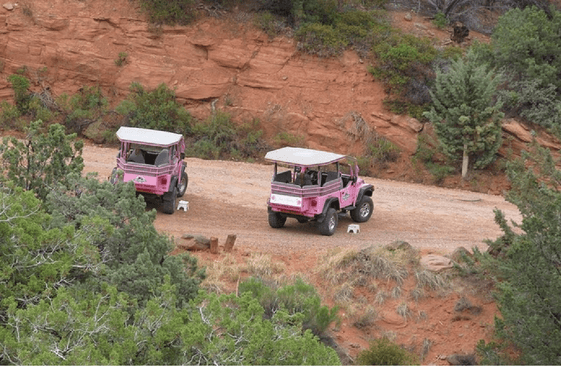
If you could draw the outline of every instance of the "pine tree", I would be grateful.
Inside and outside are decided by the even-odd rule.
[[[513,343],[520,351],[518,362],[525,364],[561,364],[561,171],[557,169],[560,159],[554,159],[548,149],[541,147],[534,141],[529,152],[523,152],[522,158],[508,164],[507,172],[513,188],[506,195],[507,200],[517,205],[522,215],[522,222],[510,227],[502,212],[496,210],[496,221],[504,232],[503,236],[488,244],[497,258],[489,259],[489,254],[482,258],[490,260],[489,266],[499,278],[497,285],[499,291],[497,300],[502,317],[495,319],[497,336],[502,339]]]
[[[497,103],[493,98],[501,78],[492,71],[488,71],[486,66],[477,64],[469,59],[471,54],[468,54],[465,61],[461,59],[452,62],[447,72],[438,69],[434,87],[430,92],[432,99],[433,105],[430,111],[424,114],[434,125],[440,143],[446,155],[453,159],[458,160],[462,156],[462,176],[465,180],[470,163],[475,168],[484,168],[495,160],[496,153],[501,145],[501,130],[500,121],[504,115],[500,111],[501,103]]]

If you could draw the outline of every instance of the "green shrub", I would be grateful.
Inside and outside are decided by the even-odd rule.
[[[255,25],[259,28],[263,30],[269,37],[273,38],[281,33],[284,26],[283,22],[274,15],[267,11],[268,12],[261,13],[256,16],[254,20]]]
[[[321,305],[321,300],[314,287],[299,278],[292,284],[288,284],[277,288],[273,285],[269,285],[261,279],[252,278],[239,284],[239,293],[251,292],[254,298],[258,299],[265,311],[264,315],[268,318],[273,317],[278,310],[286,311],[290,315],[303,314],[303,325],[304,329],[309,329],[317,336],[323,335],[331,323],[337,320],[338,307],[329,308]]]
[[[146,13],[150,22],[155,24],[178,25],[186,25],[192,22],[196,17],[196,7],[195,9],[196,2],[193,0],[176,0],[172,1],[166,0],[140,0],[141,7]]]
[[[19,74],[13,74],[7,77],[9,83],[10,82],[14,91],[14,97],[16,105],[21,114],[26,114],[29,108],[30,94],[28,90],[30,83],[28,79],[24,76]]]
[[[59,105],[66,116],[65,121],[65,126],[70,130],[81,134],[83,129],[85,127],[103,116],[107,110],[108,103],[107,99],[103,96],[100,86],[83,86],[77,93],[70,97],[64,95],[59,98],[60,103]]]
[[[448,165],[448,161],[443,154],[438,142],[435,138],[427,134],[418,134],[417,148],[412,160],[421,162],[433,177],[435,184],[441,184],[446,177],[455,173],[456,169],[452,166]]]
[[[125,64],[128,56],[129,55],[125,52],[121,52],[118,54],[118,58],[114,61],[117,66],[121,66]]]
[[[21,113],[17,106],[11,104],[5,101],[0,101],[0,108],[1,112],[0,117],[0,123],[2,127],[7,128],[15,128],[16,120],[21,117]]]
[[[370,343],[370,347],[366,350],[360,352],[357,358],[356,364],[361,365],[410,365],[415,364],[418,362],[415,356],[386,338],[380,338]]]
[[[301,13],[300,19],[297,18],[297,22],[308,23],[318,23],[326,25],[334,25],[334,24],[338,17],[338,5],[337,0],[309,0],[305,1],[294,1],[294,12],[298,18]]]
[[[440,29],[444,29],[449,23],[448,19],[447,19],[445,14],[441,12],[438,12],[435,16],[433,22],[433,23],[436,27]]]
[[[331,26],[318,23],[311,23],[303,26],[295,33],[295,37],[298,42],[298,49],[307,53],[316,55],[320,57],[328,57],[340,54],[347,45],[347,41]]]
[[[301,135],[295,135],[288,132],[281,132],[273,137],[274,144],[280,147],[289,146],[304,147],[305,141],[305,137]]]
[[[445,60],[452,60],[456,61],[464,55],[464,51],[461,47],[453,46],[448,46],[443,49],[440,55],[441,58]]]
[[[38,97],[35,96],[30,99],[29,106],[29,112],[33,120],[41,120],[47,122],[51,121],[55,117],[55,113],[54,113],[49,109],[44,106],[41,101]]]
[[[394,144],[390,141],[383,137],[377,137],[373,142],[368,145],[368,154],[371,158],[374,163],[383,164],[390,162],[395,162],[398,158],[400,153],[400,149]]]
[[[150,92],[146,91],[140,83],[132,83],[129,89],[130,93],[125,101],[121,102],[116,108],[116,112],[124,116],[130,125],[137,127],[162,130],[183,134],[189,134],[191,129],[192,118],[189,112],[175,100],[175,92],[162,83],[154,90]]]

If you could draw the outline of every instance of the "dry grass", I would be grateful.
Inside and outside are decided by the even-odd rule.
[[[399,304],[396,309],[396,312],[406,320],[408,320],[410,317],[411,319],[411,311],[409,307],[406,303],[403,302]]]
[[[423,341],[421,349],[421,360],[424,360],[428,353],[429,353],[430,349],[434,343],[433,341],[427,338],[426,337]]]
[[[416,302],[417,302],[426,295],[425,294],[425,293],[423,289],[424,288],[416,287],[410,291],[410,297]]]
[[[360,314],[353,322],[353,326],[354,326],[360,329],[366,328],[372,326],[375,322],[378,316],[378,314],[375,308],[371,306],[369,306],[365,309],[364,313]]]
[[[283,275],[285,269],[284,264],[278,262],[274,262],[269,255],[259,254],[253,255],[247,259],[245,263],[238,263],[233,255],[227,254],[217,260],[209,261],[201,261],[201,265],[206,267],[206,278],[201,284],[202,288],[210,292],[219,294],[232,292],[232,289],[243,276],[251,276],[263,278],[270,278],[278,282],[291,279]]]
[[[246,262],[246,270],[250,276],[265,277],[269,277],[280,274],[285,270],[285,266],[281,263],[277,262],[273,262],[270,255],[264,254],[253,254]]]
[[[375,297],[375,301],[378,305],[382,305],[385,301],[389,295],[384,291],[381,291],[377,293]]]
[[[200,286],[204,289],[210,292],[219,294],[227,292],[228,285],[238,281],[243,271],[243,265],[238,264],[235,258],[230,255],[226,255],[220,259],[222,260],[209,262],[210,263],[201,262],[202,265],[206,266],[206,277]]]
[[[401,286],[409,274],[404,261],[404,257],[397,252],[390,252],[381,247],[371,246],[359,251],[351,249],[329,254],[324,258],[318,269],[320,276],[331,284],[340,284],[346,281],[353,281],[353,283],[365,286],[373,280],[383,280],[392,281]]]
[[[338,303],[342,303],[349,302],[353,298],[353,294],[354,288],[350,283],[345,283],[338,287],[333,296],[334,300]]]
[[[393,298],[397,298],[401,297],[402,293],[402,288],[399,286],[395,286],[392,290],[392,296]]]
[[[422,288],[426,288],[437,291],[449,289],[451,285],[449,280],[447,276],[442,274],[434,273],[430,271],[426,270],[417,270],[414,275],[417,282],[418,287]]]

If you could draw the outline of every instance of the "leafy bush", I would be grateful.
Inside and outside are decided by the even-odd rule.
[[[106,112],[108,104],[107,100],[103,95],[100,86],[83,86],[77,93],[70,97],[64,95],[59,98],[61,108],[66,115],[65,124],[68,129],[77,133],[82,133],[83,129],[87,126],[103,116]]]
[[[512,115],[524,117],[533,122],[559,133],[560,126],[559,111],[561,107],[561,80],[559,76],[561,72],[561,51],[558,38],[555,33],[561,26],[561,12],[552,8],[549,13],[533,6],[522,9],[512,9],[500,17],[493,33],[491,47],[478,46],[477,51],[483,61],[504,70],[507,82],[504,86],[503,96],[507,97],[506,104],[506,112]]]
[[[492,35],[492,46],[495,66],[504,67],[515,82],[517,78],[535,80],[539,80],[543,86],[553,83],[557,88],[561,88],[561,80],[558,76],[561,71],[561,59],[557,31],[561,26],[561,11],[553,11],[551,19],[546,12],[534,6],[521,9],[517,8],[510,10],[499,18]]]
[[[257,27],[263,30],[268,36],[272,38],[280,34],[282,30],[283,25],[282,21],[278,19],[275,15],[267,11],[257,15],[254,21]]]
[[[329,308],[321,305],[321,300],[313,286],[305,283],[302,279],[297,279],[292,285],[285,285],[279,288],[272,288],[266,285],[262,280],[252,278],[239,284],[239,293],[249,292],[257,299],[264,308],[266,317],[273,317],[275,313],[280,310],[285,311],[290,315],[303,314],[302,320],[304,329],[310,329],[315,335],[319,336],[323,334],[331,323],[338,319],[337,315],[338,307]]]
[[[393,342],[386,338],[380,338],[370,343],[370,347],[366,350],[360,352],[357,358],[356,364],[361,365],[410,365],[415,364],[418,362],[414,355],[413,355]]]
[[[558,93],[557,88],[554,84],[543,85],[539,80],[531,79],[517,82],[513,82],[508,85],[508,89],[501,90],[500,94],[504,101],[506,112],[512,115],[518,115],[523,117],[530,122],[544,127],[561,136],[561,95]]]
[[[96,247],[105,269],[91,276],[84,283],[84,287],[101,292],[102,283],[110,283],[120,291],[125,292],[139,304],[145,304],[151,297],[161,295],[161,288],[169,275],[168,281],[174,286],[174,294],[179,306],[195,297],[198,291],[198,286],[205,273],[197,268],[197,260],[189,255],[177,256],[169,254],[174,246],[172,241],[165,235],[158,233],[153,224],[156,216],[156,210],[147,211],[143,196],[137,196],[134,184],[128,183],[119,183],[114,185],[107,181],[100,182],[96,177],[83,178],[76,174],[66,177],[72,189],[70,192],[62,187],[57,187],[47,196],[46,205],[53,219],[53,225],[71,224],[78,230],[83,230],[90,235],[88,242]]]
[[[340,54],[348,44],[347,42],[338,31],[331,26],[318,23],[309,23],[311,24],[306,24],[299,28],[295,35],[295,37],[298,42],[298,49],[307,53],[317,55],[320,57],[328,57]]]
[[[398,95],[407,92],[410,94],[416,94],[415,88],[427,89],[426,85],[431,78],[432,71],[430,66],[437,56],[437,52],[427,39],[421,39],[409,34],[403,34],[400,32],[392,32],[386,39],[374,46],[373,51],[380,61],[379,65],[369,69],[373,76],[383,81],[387,87],[389,93],[394,93]],[[426,98],[419,98],[418,104],[429,102]],[[428,89],[424,92],[428,93]]]
[[[58,124],[49,125],[46,134],[43,130],[43,122],[39,120],[31,123],[28,129],[26,139],[20,140],[14,137],[4,137],[0,147],[0,157],[2,164],[6,169],[5,178],[11,181],[18,186],[26,190],[34,190],[40,198],[45,198],[57,183],[66,182],[65,177],[70,173],[80,173],[84,167],[82,155],[83,141],[75,140],[76,134],[66,135],[64,127]]]
[[[190,138],[193,142],[187,147],[186,154],[202,158],[212,159],[227,158],[231,157],[236,158],[248,158],[265,149],[266,145],[261,138],[263,131],[259,129],[259,120],[255,119],[250,123],[245,123],[238,127],[232,122],[229,114],[217,110],[216,113],[208,117],[205,121],[199,122],[193,125]]]
[[[15,96],[14,97],[16,105],[21,114],[26,114],[29,108],[30,94],[28,90],[30,84],[28,79],[24,75],[14,74],[7,77],[9,83],[10,82],[14,91]]]
[[[304,147],[305,143],[305,137],[301,135],[295,135],[288,132],[281,132],[273,137],[274,144],[280,147],[289,146]]]
[[[442,148],[438,145],[438,141],[434,137],[427,134],[418,134],[417,148],[412,159],[414,162],[421,161],[425,167],[434,178],[434,183],[438,185],[442,183],[445,178],[455,173],[457,169],[452,166],[450,166],[448,161],[442,154]]]
[[[121,66],[125,64],[128,56],[129,55],[125,52],[121,52],[118,54],[118,58],[115,60],[115,64],[118,66]]]
[[[192,121],[191,115],[176,100],[174,91],[169,89],[164,83],[160,84],[154,91],[148,92],[138,83],[132,83],[130,87],[130,93],[126,100],[122,102],[116,107],[116,111],[125,117],[125,124],[137,127],[169,131],[186,135],[190,133]]]
[[[5,101],[0,101],[0,108],[1,112],[0,117],[0,124],[4,127],[10,128],[14,128],[16,120],[21,116],[21,113],[17,106],[11,104]]]
[[[434,17],[433,24],[435,24],[439,29],[443,29],[447,26],[449,22],[444,13],[440,12],[438,12]]]
[[[196,2],[193,0],[175,0],[171,1],[167,0],[140,0],[141,8],[147,13],[148,19],[151,23],[171,25],[186,25],[192,22],[196,17]]]

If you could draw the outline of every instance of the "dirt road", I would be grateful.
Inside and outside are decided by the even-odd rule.
[[[373,198],[375,208],[371,220],[361,225],[359,234],[347,233],[347,225],[353,223],[348,215],[340,216],[338,230],[335,235],[328,237],[321,236],[312,224],[301,224],[290,218],[283,229],[273,229],[268,226],[266,206],[273,167],[267,165],[225,161],[210,161],[192,158],[186,158],[189,181],[187,192],[182,199],[189,201],[190,208],[187,212],[180,210],[171,215],[163,214],[158,206],[150,205],[158,210],[155,226],[159,230],[173,236],[179,241],[182,233],[218,237],[222,244],[228,234],[237,234],[236,249],[281,255],[301,251],[317,251],[344,246],[360,247],[373,244],[386,244],[396,240],[403,240],[420,249],[428,249],[445,254],[461,246],[469,249],[475,246],[486,249],[485,239],[493,239],[502,234],[499,228],[494,222],[493,208],[497,208],[505,212],[507,218],[519,222],[521,218],[516,207],[499,196],[398,182],[367,178],[367,182],[376,186]],[[85,172],[97,171],[101,177],[107,177],[114,165],[117,149],[88,145],[84,148]]]

